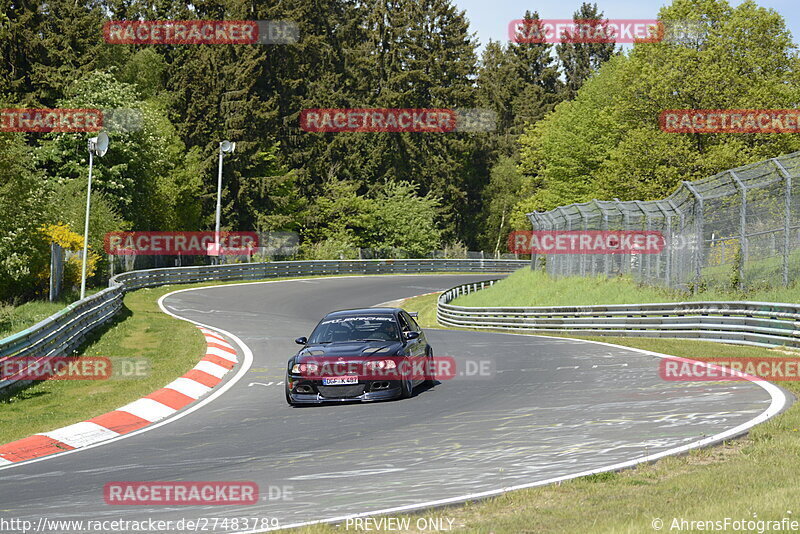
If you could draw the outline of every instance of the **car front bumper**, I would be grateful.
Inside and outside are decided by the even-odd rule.
[[[287,376],[287,382],[291,387],[288,392],[288,396],[291,402],[299,404],[317,404],[361,401],[368,402],[394,399],[402,396],[402,389],[399,381],[388,381],[384,380],[364,381],[350,385],[324,386],[321,382]],[[374,385],[381,382],[388,382],[389,387],[382,389],[374,389]],[[299,386],[305,386],[310,388],[310,392],[298,392],[294,390]]]

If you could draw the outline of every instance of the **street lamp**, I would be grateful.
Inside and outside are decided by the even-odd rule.
[[[220,142],[219,153],[218,180],[217,200],[216,205],[215,238],[215,249],[217,256],[217,264],[219,261],[220,227],[221,205],[222,173],[223,158],[225,154],[230,154],[234,152],[236,143],[225,140]]]
[[[101,132],[96,137],[88,139],[89,165],[89,169],[85,221],[83,254],[82,263],[81,290],[80,296],[81,300],[85,297],[86,275],[88,252],[88,244],[89,222],[92,175],[93,163],[94,156],[102,157],[107,152],[109,144],[109,137],[105,132]]]

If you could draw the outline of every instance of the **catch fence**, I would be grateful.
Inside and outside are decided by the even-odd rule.
[[[714,286],[744,288],[788,285],[800,271],[800,176],[800,151],[726,171],[704,179],[684,183],[667,199],[651,201],[592,201],[564,206],[545,212],[532,212],[528,217],[535,231],[621,231],[660,231],[664,234],[665,246],[659,253],[596,254],[562,254],[532,255],[532,268],[543,268],[553,276],[628,275],[644,283],[693,290]]]

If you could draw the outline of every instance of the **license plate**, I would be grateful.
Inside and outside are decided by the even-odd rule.
[[[339,385],[358,384],[358,376],[341,376],[339,377],[323,377],[322,379],[323,385]]]

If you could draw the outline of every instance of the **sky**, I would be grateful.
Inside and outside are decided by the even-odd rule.
[[[541,18],[550,19],[571,19],[573,14],[584,0],[551,0],[543,2],[512,0],[454,0],[455,5],[460,9],[465,10],[470,23],[471,30],[476,33],[482,49],[489,40],[508,42],[508,25],[511,20],[522,18],[526,10],[538,11]],[[662,0],[586,0],[597,3],[607,19],[655,19],[661,7],[670,3]],[[782,15],[796,43],[800,40],[800,0],[755,0],[758,5],[775,10]],[[729,0],[730,5],[740,5],[741,0]]]

